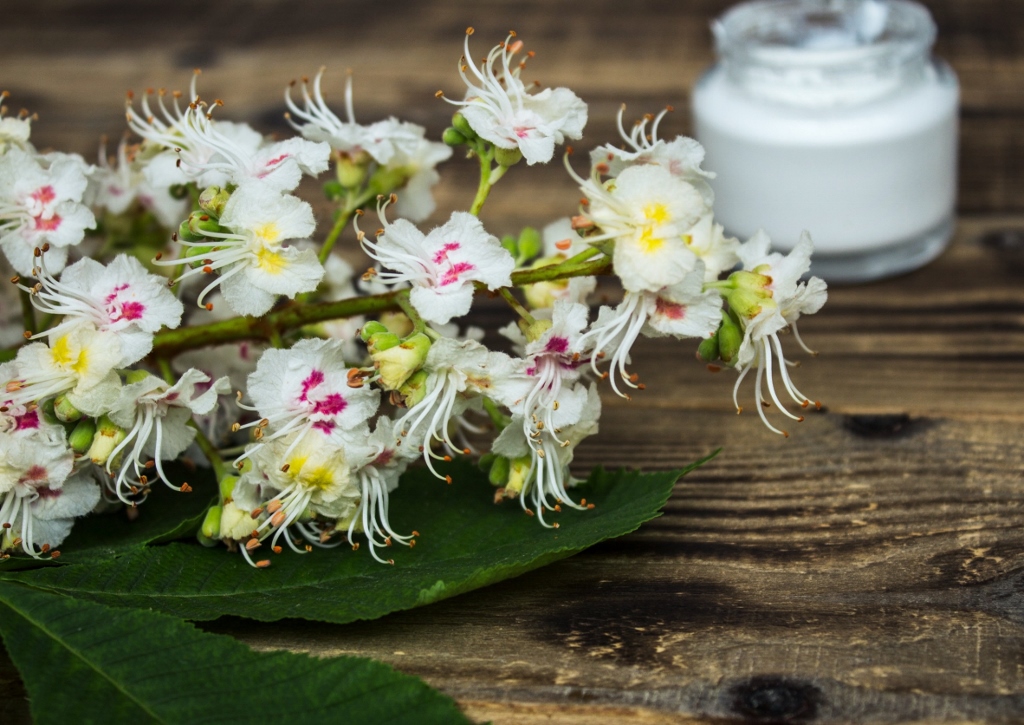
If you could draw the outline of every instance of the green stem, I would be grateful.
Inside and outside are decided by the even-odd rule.
[[[560,263],[560,266],[574,265],[588,260],[601,253],[601,250],[595,247],[589,247],[589,248],[571,257]]]
[[[196,432],[195,441],[197,445],[209,461],[218,482],[227,475],[229,474],[229,470],[216,448],[213,444],[193,419],[189,419],[188,423]]]
[[[319,255],[319,260],[323,265],[328,258],[335,244],[346,226],[351,220],[354,213],[373,196],[372,191],[365,191],[358,195],[350,191],[347,195],[344,207],[340,210],[334,225],[322,245]]]
[[[483,406],[499,434],[510,423],[510,418],[503,414],[496,403],[488,397],[483,397]]]
[[[25,331],[32,333],[36,332],[35,310],[31,301],[31,294],[21,289],[20,297],[22,312],[22,319]]]
[[[426,328],[426,324],[416,309],[412,305],[409,299],[408,290],[402,290],[403,294],[399,294],[396,298],[396,303],[406,315],[413,323],[415,333],[422,333]]]
[[[163,357],[159,357],[157,360],[157,364],[160,371],[161,375],[167,384],[173,386],[176,382],[176,380],[169,360]]]
[[[270,340],[273,330],[281,334],[307,325],[330,320],[403,309],[398,299],[408,294],[405,289],[381,294],[313,304],[293,304],[260,318],[239,317],[198,326],[162,331],[156,335],[152,354],[157,358],[168,358],[187,350],[248,340]],[[603,258],[575,265],[570,270],[558,265],[518,271],[512,274],[513,287],[573,277],[608,274],[611,270],[611,259]]]
[[[502,297],[517,314],[532,326],[536,321],[527,309],[517,300],[508,287],[503,287],[498,291]]]
[[[485,142],[481,141],[475,151],[480,163],[480,180],[477,192],[469,211],[473,215],[478,216],[489,194],[492,185],[491,181],[492,167],[491,165],[493,153],[487,150]]]

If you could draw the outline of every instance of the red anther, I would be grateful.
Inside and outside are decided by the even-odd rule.
[[[556,504],[553,509],[556,512],[561,512],[562,510],[560,505]]]
[[[666,111],[670,112],[674,112],[674,107],[670,105],[667,105],[665,108]]]
[[[595,504],[591,503],[592,504],[588,504],[586,508],[589,510],[591,510],[595,508]]]
[[[799,416],[797,419],[797,423],[804,422],[805,419],[804,416]]]
[[[213,303],[212,303],[207,302],[204,306],[207,311],[212,311],[213,309]]]
[[[600,173],[600,174],[605,175],[609,173],[610,169],[609,165],[603,162],[596,164],[594,169]]]
[[[642,383],[640,383],[639,385],[638,383],[637,389],[642,391],[645,390],[646,390],[646,385]]]
[[[471,451],[469,448],[464,448],[461,452],[465,455],[470,455]]]
[[[452,458],[450,455],[445,455],[442,459],[446,462],[451,462]]]
[[[566,146],[566,154],[571,156],[574,152],[574,148],[571,146]]]
[[[609,376],[609,372],[605,372],[600,375],[600,379],[603,380],[607,380]]]
[[[188,493],[193,491],[192,487],[187,483],[183,482],[180,488],[180,492],[184,493]]]
[[[714,364],[707,364],[707,370],[712,373],[718,373],[722,370],[721,366]]]
[[[41,547],[41,553],[46,554],[50,549],[51,548],[49,544],[43,544]]]
[[[253,520],[257,519],[261,515],[263,511],[263,507],[258,507],[251,511],[250,515]]]
[[[788,432],[787,431],[783,431],[782,433],[785,438],[789,438],[790,437]]]
[[[566,251],[570,249],[572,244],[571,239],[565,239],[559,241],[555,243],[556,248],[562,251]]]
[[[272,546],[272,550],[275,554],[279,554],[282,553],[282,547],[279,545],[274,545],[276,546]]]
[[[801,403],[801,407],[803,408],[807,408],[810,404],[810,401],[806,400],[805,400]]]
[[[258,548],[262,545],[258,538],[251,538],[245,545],[246,550],[250,552]]]
[[[156,260],[161,260],[163,256],[163,253],[161,252],[157,252],[154,258]]]
[[[50,553],[51,559],[55,559],[59,557],[62,553],[58,550],[54,550]]]
[[[202,270],[204,274],[211,274],[213,273],[213,269],[211,266],[207,265],[208,266],[204,266]]]
[[[446,483],[450,485],[453,483],[453,479],[450,475],[446,475],[445,478]]]
[[[269,559],[265,559],[256,562],[256,568],[266,568],[271,565],[271,561]]]
[[[816,407],[817,410],[821,410],[822,406],[822,405],[820,401],[815,401],[814,403]]]
[[[508,52],[511,54],[515,54],[521,50],[523,46],[523,42],[521,40],[517,40],[511,44],[508,48]]]
[[[638,374],[634,373],[628,376],[629,381],[632,382],[637,382],[639,378]]]

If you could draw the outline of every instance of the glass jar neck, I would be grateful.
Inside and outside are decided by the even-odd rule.
[[[936,32],[934,23],[924,7],[906,0],[758,0],[734,7],[713,24],[717,50],[728,78],[750,96],[788,105],[817,108],[863,104],[891,94],[925,77]]]

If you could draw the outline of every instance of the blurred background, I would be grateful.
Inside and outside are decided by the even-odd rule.
[[[80,152],[93,159],[101,134],[116,140],[124,130],[123,101],[126,90],[187,88],[193,67],[202,68],[201,96],[225,100],[222,118],[246,120],[265,132],[286,131],[281,93],[287,81],[329,67],[324,86],[329,101],[340,105],[346,68],[354,71],[356,119],[365,122],[393,115],[425,125],[437,139],[453,111],[434,92],[462,93],[455,69],[467,24],[477,27],[472,48],[481,55],[512,28],[537,55],[524,75],[552,86],[569,86],[590,105],[590,120],[581,149],[616,139],[613,116],[622,102],[629,104],[628,118],[672,104],[677,111],[663,127],[663,137],[689,132],[689,91],[713,59],[709,22],[734,2],[711,0],[680,2],[420,2],[397,0],[387,3],[259,0],[210,2],[139,3],[120,0],[34,2],[6,0],[3,40],[0,44],[0,86],[12,92],[7,104],[15,111],[23,107],[40,115],[32,136],[38,147]],[[924,0],[939,25],[938,54],[953,64],[963,86],[960,213],[994,214],[1024,210],[1024,3],[1017,0]],[[488,209],[491,224],[514,226],[548,221],[530,209],[539,201],[549,211],[562,198],[566,214],[575,206],[576,191],[557,163],[541,172],[510,174]],[[463,203],[475,184],[475,165],[449,163],[439,198],[441,216]]]

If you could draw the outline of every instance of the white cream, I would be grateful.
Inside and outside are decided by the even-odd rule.
[[[835,281],[858,281],[892,275],[921,266],[942,252],[952,234],[956,186],[958,84],[951,70],[928,57],[935,31],[929,14],[917,4],[898,0],[764,0],[735,7],[714,25],[721,62],[707,73],[694,91],[693,104],[696,135],[708,152],[705,167],[715,171],[716,216],[729,232],[744,239],[763,227],[781,250],[792,248],[805,228],[815,240],[815,273]]]

